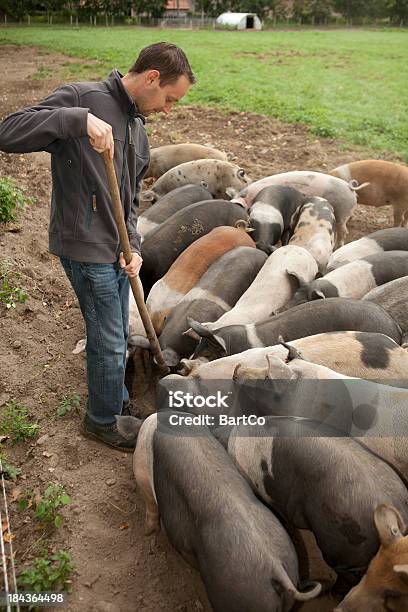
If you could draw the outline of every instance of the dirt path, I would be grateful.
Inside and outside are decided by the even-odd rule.
[[[0,229],[0,259],[11,259],[21,274],[20,285],[29,293],[29,300],[14,311],[0,310],[0,410],[11,397],[27,405],[40,425],[41,444],[22,444],[6,448],[8,460],[22,469],[19,486],[29,489],[42,488],[50,481],[63,484],[74,500],[65,511],[66,521],[53,538],[54,549],[64,547],[71,551],[76,567],[68,609],[93,611],[196,612],[210,609],[199,576],[173,550],[164,535],[149,539],[143,535],[144,506],[134,484],[131,467],[131,456],[110,450],[79,435],[80,414],[73,412],[62,418],[56,417],[56,409],[64,395],[78,393],[84,402],[86,393],[83,357],[71,354],[76,342],[83,334],[82,320],[72,292],[58,261],[46,251],[50,192],[49,157],[43,153],[10,156],[0,152],[0,176],[12,176],[36,200],[21,219],[21,232],[11,233]],[[253,114],[235,113],[227,115],[208,109],[181,107],[168,116],[158,118],[148,124],[152,146],[187,141],[210,143],[231,153],[254,179],[278,171],[297,169],[326,170],[352,159],[364,158],[373,154],[356,148],[343,151],[335,141],[314,139],[303,126],[290,126]],[[0,63],[2,70],[0,93],[2,116],[42,98],[61,82],[66,57],[31,48],[7,45],[0,48]],[[38,536],[13,503],[12,514],[18,565],[31,561],[30,547]],[[390,224],[391,216],[389,209],[372,210],[360,209],[349,227],[353,238]],[[53,67],[54,77],[42,80],[32,79],[44,65]],[[90,78],[99,76],[96,68]],[[332,608],[322,604],[321,610]]]

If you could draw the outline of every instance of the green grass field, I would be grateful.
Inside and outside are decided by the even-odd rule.
[[[142,47],[149,43],[165,40],[180,44],[187,53],[199,81],[184,102],[230,110],[251,111],[273,116],[288,122],[300,122],[308,124],[316,135],[339,138],[376,149],[386,149],[400,155],[408,162],[408,31],[341,30],[329,31],[271,31],[246,33],[218,31],[182,31],[130,28],[1,28],[0,43],[35,44],[85,59],[96,59],[102,62],[97,72],[108,73],[113,66],[125,72]],[[78,77],[82,77],[85,71],[77,71]]]

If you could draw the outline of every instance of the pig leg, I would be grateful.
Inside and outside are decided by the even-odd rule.
[[[159,510],[150,483],[149,475],[146,470],[144,470],[142,465],[142,469],[136,468],[135,473],[136,480],[145,502],[146,507],[145,522],[145,535],[151,535],[160,531],[160,521]]]
[[[348,234],[347,223],[350,217],[348,217],[348,218],[342,221],[337,222],[336,225],[336,249],[339,248],[344,245],[345,238]]]
[[[402,227],[408,227],[408,210],[405,210],[403,219],[402,223]]]
[[[397,227],[404,226],[404,211],[394,206],[393,207],[393,208],[394,227]]]
[[[134,455],[133,464],[133,468],[135,479],[144,499],[146,507],[145,524],[145,534],[150,535],[160,531],[160,520],[159,511],[152,485],[148,467],[148,449],[147,449],[143,439],[142,439],[140,444],[137,445]]]

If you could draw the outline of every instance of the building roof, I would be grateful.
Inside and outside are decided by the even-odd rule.
[[[166,9],[167,10],[190,10],[190,6],[188,0],[178,0],[178,7],[177,4],[177,0],[167,0]]]

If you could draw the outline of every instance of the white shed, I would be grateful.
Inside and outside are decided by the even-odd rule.
[[[227,12],[222,14],[217,18],[216,22],[218,25],[227,26],[236,29],[240,30],[253,29],[258,30],[262,29],[262,23],[258,16],[254,13],[239,13]]]

